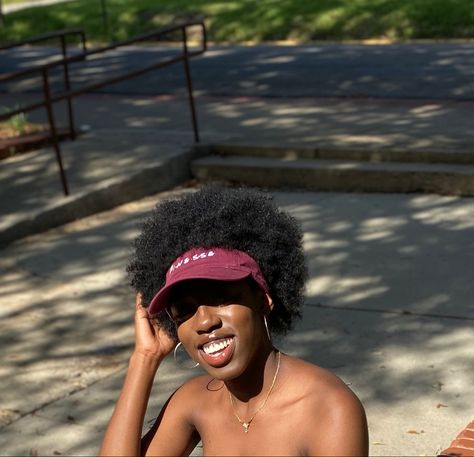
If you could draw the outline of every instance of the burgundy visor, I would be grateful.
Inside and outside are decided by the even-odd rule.
[[[203,248],[194,248],[186,252],[176,259],[166,273],[165,285],[158,291],[151,301],[148,310],[149,314],[155,314],[168,306],[168,298],[173,286],[183,281],[195,279],[205,279],[225,281],[237,281],[248,277],[252,277],[265,293],[269,294],[269,289],[264,277],[256,261],[250,256],[243,251],[218,248],[205,249]]]

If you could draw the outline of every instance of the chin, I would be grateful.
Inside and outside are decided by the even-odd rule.
[[[206,364],[202,366],[208,374],[214,378],[225,382],[230,381],[237,378],[241,376],[244,371],[244,367],[240,367],[236,366],[237,364],[231,362],[221,367],[213,367]]]

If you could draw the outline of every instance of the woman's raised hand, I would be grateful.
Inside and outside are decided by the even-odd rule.
[[[175,341],[155,321],[149,317],[147,309],[143,307],[141,294],[137,294],[135,305],[135,349],[130,358],[127,372],[122,390],[102,443],[99,456],[136,456],[141,455],[141,437],[144,418],[155,376],[161,362],[172,350],[175,345]]]
[[[163,328],[159,327],[157,322],[151,319],[146,308],[142,306],[142,297],[140,293],[137,293],[135,307],[135,352],[145,356],[155,358],[161,361],[174,349],[176,342]]]

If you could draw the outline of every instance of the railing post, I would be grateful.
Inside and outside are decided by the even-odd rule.
[[[86,53],[87,51],[86,39],[84,31],[80,30],[82,31],[79,31],[80,37],[81,35],[82,45],[83,53]]]
[[[187,42],[186,24],[181,27],[182,32],[183,48],[184,59],[183,60],[186,78],[188,95],[189,102],[192,119],[194,134],[195,143],[199,143],[199,134],[196,114],[193,94],[193,90],[190,69]]]
[[[45,98],[45,102],[48,118],[49,125],[50,127],[51,137],[56,156],[56,158],[59,168],[61,180],[65,196],[69,195],[69,191],[66,177],[63,166],[60,147],[58,139],[54,120],[54,116],[49,85],[48,76],[48,69],[43,67],[42,71],[43,83],[43,87]]]
[[[69,69],[67,59],[66,61],[67,55],[67,49],[65,36],[64,34],[60,36],[61,46],[62,53],[63,57],[64,81],[66,90],[69,94],[71,88],[70,86],[69,73]],[[68,111],[69,125],[70,133],[70,137],[73,141],[76,137],[74,122],[74,117],[71,97],[68,97],[66,101],[67,101]]]

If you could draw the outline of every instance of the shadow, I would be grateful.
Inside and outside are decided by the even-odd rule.
[[[474,368],[472,322],[474,315],[470,294],[474,264],[473,200],[429,195],[375,195],[275,192],[276,203],[299,219],[304,232],[304,247],[310,271],[304,317],[290,334],[276,344],[284,350],[336,372],[359,395],[367,410],[373,441],[384,441],[381,454],[409,453],[407,448],[435,452],[437,442],[465,421],[472,412],[471,372]],[[3,249],[0,264],[1,282],[0,295],[1,306],[0,339],[2,346],[0,385],[12,394],[2,399],[2,450],[23,455],[33,446],[41,453],[95,454],[122,382],[125,365],[133,344],[133,295],[126,283],[124,269],[139,223],[163,194],[122,206],[115,210],[79,221]],[[156,415],[160,404],[188,375],[169,363],[160,373],[160,389],[153,396],[147,421]],[[423,436],[406,436],[411,427],[425,430]],[[390,443],[394,434],[405,436],[405,442]],[[20,429],[23,440],[16,439]],[[395,418],[397,423],[387,428]]]
[[[474,65],[474,49],[468,44],[431,43],[426,44],[361,45],[357,44],[322,44],[291,46],[262,45],[249,47],[241,46],[211,46],[205,55],[191,62],[195,90],[201,95],[216,96],[307,97],[322,97],[381,98],[473,101],[474,97],[474,84],[472,80],[472,69]],[[72,65],[71,73],[73,89],[109,76],[123,73],[154,61],[160,61],[178,52],[181,48],[155,44],[145,47],[134,47],[118,50],[100,58],[91,59],[85,63]],[[181,65],[175,65],[156,72],[102,89],[101,93],[148,95],[173,94],[183,94],[185,86]],[[8,71],[21,68],[35,61],[44,62],[50,58],[53,48],[39,50],[19,49],[14,52],[2,51],[2,71]],[[13,85],[0,87],[3,92],[21,92],[38,90],[39,84],[31,77]],[[60,76],[55,76],[55,91],[62,87]]]
[[[262,1],[250,8],[245,4],[236,3],[217,11],[210,19],[210,33],[220,40],[227,41],[243,40],[264,41],[292,39],[305,41],[314,40],[339,40],[343,37],[356,40],[379,38],[396,40],[428,38],[470,37],[469,19],[472,18],[472,11],[463,1],[457,1],[444,8],[439,5],[428,7],[424,2],[401,2],[394,0],[385,0],[375,3],[369,2],[323,1],[315,3],[301,3],[290,0],[284,0],[278,2]]]
[[[288,146],[348,148],[358,148],[438,151],[469,152],[474,139],[470,133],[468,121],[472,108],[471,103],[409,101],[329,99],[290,99],[264,100],[260,98],[247,98],[237,99],[232,103],[223,103],[226,98],[208,101],[207,110],[216,125],[219,119],[226,119],[229,124],[239,125],[234,130],[231,142]]]
[[[470,102],[398,101],[391,100],[307,99],[280,98],[274,99],[200,96],[196,101],[202,143],[260,144],[293,147],[319,148],[423,151],[427,153],[440,151],[452,154],[454,163],[461,156],[466,164],[472,163],[471,153],[474,136],[471,126],[472,107]],[[76,124],[89,130],[76,141],[62,143],[63,158],[73,198],[82,192],[87,192],[111,180],[126,179],[147,167],[158,166],[166,159],[189,150],[193,144],[192,129],[186,100],[178,96],[114,96],[107,94],[90,94],[75,100]],[[20,220],[52,205],[65,203],[52,147],[2,161],[0,199],[1,227],[8,227]],[[32,122],[44,122],[44,115],[38,112],[31,115]],[[65,119],[64,107],[57,106],[56,119]],[[29,95],[8,98],[18,102]]]
[[[330,369],[349,383],[367,408],[373,441],[383,444],[373,454],[435,454],[437,443],[468,422],[474,401],[472,387],[472,322],[474,311],[470,294],[474,265],[472,200],[430,195],[373,195],[310,193],[275,193],[278,203],[297,217],[304,229],[306,254],[311,273],[303,319],[280,345],[284,350]],[[35,447],[44,453],[95,454],[121,384],[126,361],[133,344],[133,297],[123,271],[139,220],[153,207],[154,197],[61,228],[3,249],[0,261],[1,343],[0,386],[12,394],[1,402],[2,449],[20,455]],[[191,62],[204,142],[264,143],[310,147],[401,148],[424,150],[472,151],[473,46],[444,44],[375,46],[320,44],[308,46],[214,47],[201,59]],[[82,97],[75,102],[78,122],[92,126],[91,133],[64,150],[73,191],[136,171],[171,154],[169,146],[191,147],[190,121],[184,113],[182,69],[175,67]],[[52,153],[48,150],[2,162],[1,183],[2,220],[49,205],[60,192]],[[128,49],[73,69],[73,86],[173,53],[174,49]],[[169,364],[163,371],[162,392],[153,397],[151,417],[185,375]],[[2,69],[23,67],[33,59],[48,59],[50,50],[28,50],[2,57]],[[2,100],[34,96],[33,80],[3,90]],[[364,20],[340,20],[340,26],[366,27]],[[270,9],[263,16],[270,25],[280,16]],[[55,436],[68,437],[67,449],[60,448]],[[65,116],[58,107],[58,119]]]
[[[205,2],[177,2],[154,5],[140,3],[123,5],[118,2],[110,2],[108,9],[109,26],[115,39],[120,39],[144,32],[157,25],[204,17],[208,24],[211,41],[238,42],[252,41],[256,42],[291,39],[303,41],[315,40],[366,39],[431,39],[468,38],[472,37],[473,14],[469,4],[461,0],[452,0],[448,3],[438,2],[427,5],[424,1],[402,2],[394,0],[383,0],[376,2],[352,2],[333,0],[301,3],[290,0],[231,3],[220,0],[209,0]],[[3,39],[21,36],[27,29],[36,35],[44,23],[55,30],[68,27],[83,27],[88,35],[97,40],[106,39],[106,32],[99,5],[86,1],[74,1],[44,8],[25,9],[5,16],[5,30],[0,35]]]

